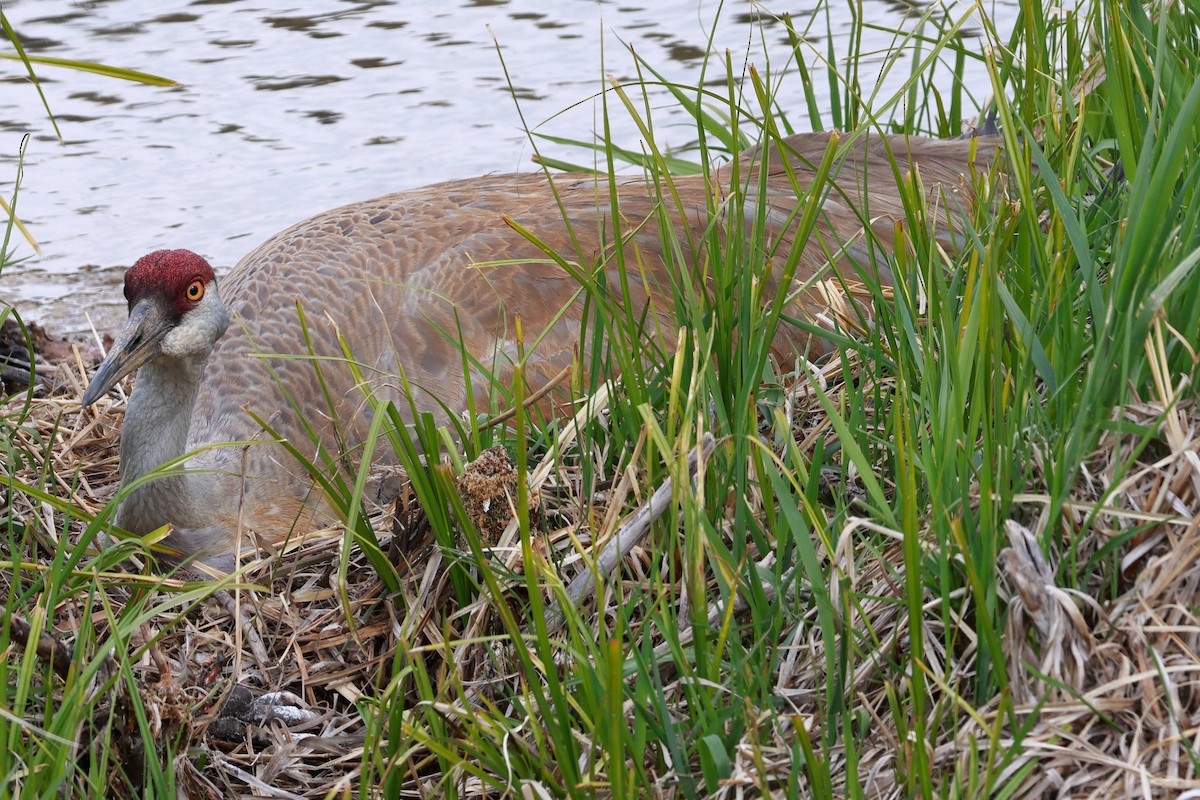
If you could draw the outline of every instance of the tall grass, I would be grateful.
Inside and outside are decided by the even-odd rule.
[[[1147,13],[1104,2],[1053,18],[1026,6],[1013,33],[987,60],[1008,157],[1002,173],[978,176],[979,205],[954,258],[924,234],[922,194],[915,185],[892,299],[877,303],[877,322],[867,338],[842,341],[841,384],[808,386],[829,420],[801,443],[781,407],[779,383],[766,354],[783,306],[760,293],[768,270],[794,267],[732,203],[728,230],[751,230],[750,237],[712,235],[704,276],[681,274],[672,312],[689,323],[673,358],[623,334],[635,327],[620,287],[588,286],[598,322],[583,350],[622,366],[622,391],[612,394],[607,422],[582,429],[578,453],[608,453],[608,463],[587,462],[582,481],[634,471],[650,484],[668,474],[682,486],[684,456],[709,427],[726,443],[659,529],[640,570],[611,584],[601,610],[566,608],[566,640],[555,639],[540,628],[540,595],[559,596],[559,567],[535,559],[532,531],[521,523],[523,577],[504,582],[473,542],[483,595],[508,597],[526,612],[527,626],[503,616],[523,678],[521,692],[456,706],[466,687],[423,679],[403,752],[416,743],[472,774],[482,766],[497,790],[530,780],[557,794],[590,795],[598,781],[617,794],[667,778],[686,796],[717,792],[732,775],[761,789],[859,795],[858,770],[875,752],[880,714],[895,737],[889,751],[902,794],[1004,796],[1031,774],[1031,763],[1013,769],[1027,726],[1014,715],[1003,635],[1006,614],[996,568],[1009,519],[1032,519],[1019,493],[1043,495],[1044,547],[1063,562],[1063,583],[1112,600],[1111,551],[1085,557],[1088,525],[1066,510],[1088,458],[1129,400],[1156,392],[1143,349],[1154,330],[1161,333],[1172,375],[1194,373],[1195,237],[1195,80],[1177,54],[1195,52],[1196,17],[1178,4]],[[958,36],[965,19],[930,21],[912,37],[912,77],[891,103],[865,102],[854,58],[847,75],[828,68],[834,125],[944,135],[956,133],[966,88],[954,82],[948,104],[927,78],[931,61],[947,61],[958,73],[970,54]],[[726,146],[792,129],[778,114],[767,80],[740,85],[731,77],[726,96],[670,87],[696,113],[698,137]],[[670,208],[670,156],[655,147],[653,123],[619,85],[606,96],[635,118],[644,139],[643,168]],[[991,736],[948,771],[930,753],[989,705]],[[893,613],[881,614],[851,576],[873,569],[899,588]],[[471,721],[450,743],[420,720],[445,703]],[[523,773],[494,741],[497,726],[540,757]],[[795,697],[783,684],[803,639],[811,682]],[[464,788],[463,772],[449,769],[438,789]],[[1130,172],[1128,191],[1110,171],[1116,160]],[[612,175],[620,150],[612,145],[600,167]],[[832,498],[821,497],[825,474],[837,475]],[[374,752],[363,768],[382,770],[387,758]],[[734,595],[745,601],[744,616],[732,614]],[[707,608],[725,609],[710,626]]]
[[[711,171],[713,159],[809,126],[950,136],[989,90],[1004,140],[1004,166],[974,176],[977,204],[952,251],[931,237],[920,175],[906,176],[907,220],[895,231],[894,286],[881,286],[871,270],[855,276],[874,300],[874,321],[847,314],[828,361],[776,363],[769,351],[778,328],[794,324],[787,307],[799,256],[824,196],[814,191],[796,209],[797,243],[783,247],[768,237],[763,191],[733,167],[733,198],[713,196],[701,265],[683,258],[698,242],[662,241],[677,278],[669,303],[682,334],[669,342],[628,299],[639,268],[635,250],[610,249],[619,280],[609,284],[582,253],[546,253],[578,277],[587,309],[571,391],[605,403],[570,420],[543,420],[524,406],[523,362],[497,396],[518,411],[504,426],[479,425],[490,400],[476,397],[462,428],[439,432],[431,416],[379,403],[369,448],[390,448],[404,467],[448,588],[438,593],[392,561],[360,513],[366,472],[327,482],[347,518],[346,539],[367,554],[357,562],[345,547],[336,576],[341,608],[356,625],[361,607],[349,597],[352,563],[385,586],[389,649],[360,682],[349,723],[365,741],[342,760],[333,794],[394,797],[403,791],[452,796],[707,796],[738,791],[795,796],[1017,797],[1037,784],[1039,762],[1028,746],[1036,730],[1046,737],[1045,696],[1023,704],[1015,687],[1010,591],[997,570],[1014,520],[1037,530],[1060,585],[1110,604],[1123,592],[1123,550],[1141,528],[1095,529],[1116,482],[1093,493],[1091,460],[1113,433],[1136,443],[1114,452],[1118,482],[1146,449],[1166,448],[1163,430],[1122,413],[1133,401],[1193,399],[1200,304],[1197,137],[1200,132],[1200,17],[1185,3],[1143,7],[1103,0],[1054,16],[1023,3],[1011,37],[1001,42],[991,22],[962,8],[927,13],[883,63],[907,76],[893,97],[864,91],[861,12],[848,37],[827,35],[814,48],[809,30],[782,19],[797,60],[742,76],[730,58],[710,57],[702,89],[666,83],[641,59],[642,84],[606,86],[596,168],[613,180],[628,161],[644,171],[666,224],[674,205],[672,175]],[[27,405],[10,403],[6,426],[8,606],[40,631],[71,607],[75,671],[62,675],[14,644],[0,676],[0,778],[11,793],[173,793],[178,758],[203,767],[209,755],[182,721],[166,726],[148,710],[142,640],[159,638],[210,588],[109,572],[130,549],[85,550],[105,523],[60,498],[85,475],[54,475],[51,428],[26,428]],[[518,488],[505,549],[479,535],[454,479],[461,465],[497,443],[513,454]],[[668,478],[675,489],[671,506],[614,576],[599,574],[595,599],[568,602],[568,577],[595,568],[593,543],[608,536]],[[652,111],[662,90],[694,114],[699,151],[695,161],[658,145]],[[935,68],[959,77],[970,59],[986,65],[991,87],[931,80]],[[609,117],[632,116],[642,137],[641,149],[608,139]],[[781,109],[775,97],[781,80],[804,81],[805,108]],[[711,433],[719,445],[691,479],[687,457]],[[540,519],[526,496],[535,473],[544,481]],[[1095,723],[1120,728],[1128,722],[1098,710]],[[612,241],[628,236],[614,207]],[[978,24],[988,48],[962,37]],[[566,163],[559,151],[538,154],[543,164]],[[539,464],[554,464],[552,494]],[[828,86],[828,108],[813,87]]]
[[[1200,89],[1180,52],[1195,53],[1196,17],[1180,4],[1146,11],[1115,3],[1098,3],[1054,18],[1026,5],[1008,42],[983,23],[993,49],[985,59],[1007,156],[1002,172],[977,176],[979,204],[954,257],[926,235],[921,190],[915,185],[890,299],[877,289],[877,321],[866,338],[842,340],[841,383],[832,389],[803,373],[781,377],[765,355],[783,307],[761,293],[768,269],[794,268],[736,203],[727,211],[728,230],[750,230],[748,238],[712,232],[703,276],[680,274],[673,313],[688,323],[674,356],[647,354],[618,286],[589,286],[599,323],[584,330],[584,351],[622,366],[622,391],[611,395],[606,425],[593,423],[579,434],[579,458],[607,452],[607,463],[587,462],[582,481],[636,472],[650,486],[668,474],[680,485],[685,454],[709,428],[725,443],[709,464],[702,484],[681,494],[636,574],[616,578],[601,606],[566,610],[568,637],[558,641],[539,628],[539,595],[559,595],[559,567],[531,558],[534,533],[521,526],[523,578],[504,580],[479,560],[483,595],[508,597],[525,611],[526,626],[504,623],[524,675],[521,693],[470,705],[472,724],[441,757],[485,766],[497,789],[518,783],[509,751],[491,746],[496,725],[551,759],[522,775],[555,793],[590,794],[599,780],[614,792],[667,780],[687,797],[716,792],[732,777],[763,790],[860,795],[859,770],[878,757],[879,722],[895,736],[890,753],[900,794],[1005,796],[1031,774],[1032,763],[1016,764],[1027,728],[1007,695],[1006,605],[996,566],[1007,541],[1005,521],[1042,519],[1043,547],[1062,564],[1062,582],[1106,601],[1115,598],[1115,548],[1094,552],[1089,527],[1066,508],[1087,460],[1130,399],[1156,394],[1146,343],[1157,330],[1172,375],[1195,372],[1195,111]],[[912,76],[891,101],[863,97],[853,34],[847,74],[828,67],[834,125],[933,135],[956,134],[967,87],[952,81],[948,103],[927,77],[934,62],[960,73],[971,53],[960,37],[964,15],[927,21],[908,39]],[[695,114],[700,142],[736,143],[776,137],[793,126],[779,116],[768,80],[736,81],[729,63],[712,62],[730,76],[725,94],[668,87]],[[633,115],[645,142],[640,164],[669,209],[671,156],[656,147],[649,102],[618,86],[607,92],[604,111]],[[795,384],[816,396],[828,420],[801,443],[779,397]],[[933,752],[988,707],[990,739],[973,742],[952,769]],[[882,614],[876,597],[855,587],[854,574],[868,570],[900,589]],[[464,689],[426,679],[420,715]],[[432,749],[433,733],[412,713],[414,739]],[[612,144],[599,165],[611,175],[622,150]],[[783,679],[803,674],[810,681],[793,697]],[[810,93],[808,125],[823,125],[820,107]],[[1015,499],[1025,493],[1045,498],[1039,509]],[[831,497],[822,497],[822,478],[835,475]],[[812,663],[797,669],[798,643]],[[1110,167],[1120,161],[1129,189]],[[724,609],[710,625],[707,608]],[[1138,430],[1147,445],[1159,434]]]

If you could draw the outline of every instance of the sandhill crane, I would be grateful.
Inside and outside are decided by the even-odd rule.
[[[141,536],[170,522],[169,546],[227,570],[246,546],[243,531],[275,541],[322,520],[327,511],[305,470],[276,442],[230,447],[211,446],[265,438],[247,407],[303,451],[316,451],[304,424],[312,425],[327,452],[338,454],[362,444],[371,412],[342,357],[330,320],[336,324],[380,399],[397,399],[395,372],[402,365],[423,409],[462,412],[469,378],[478,397],[487,391],[486,370],[507,382],[515,355],[514,316],[521,315],[526,342],[541,337],[525,369],[531,387],[559,373],[580,341],[580,284],[502,219],[507,216],[567,258],[602,263],[616,287],[615,260],[602,258],[612,230],[607,179],[587,174],[502,174],[444,183],[329,210],[279,233],[245,256],[219,284],[206,260],[186,250],[158,251],[138,260],[124,278],[130,317],[82,398],[90,405],[136,368],[140,374],[127,407],[121,441],[121,480],[124,487],[158,466],[200,449],[186,461],[186,472],[151,480],[130,493],[116,512],[116,525]],[[889,283],[886,254],[861,245],[864,218],[891,243],[894,222],[904,216],[896,179],[916,165],[929,197],[940,207],[935,227],[952,230],[954,211],[972,203],[970,172],[987,168],[998,152],[996,139],[945,140],[873,135],[844,140],[829,182],[812,190],[826,193],[816,235],[805,245],[796,279],[805,280],[837,253],[835,268],[851,279],[855,268],[877,268]],[[659,220],[669,220],[686,259],[696,264],[709,220],[709,187],[702,176],[673,178],[676,195],[656,195],[644,176],[617,179],[623,230],[637,232],[626,251],[637,250],[638,277],[628,282],[636,308],[650,307],[665,330],[672,330],[671,272],[663,258]],[[770,238],[787,240],[798,193],[806,196],[831,135],[804,134],[786,138],[767,161]],[[828,349],[792,326],[783,326],[774,346],[790,361],[803,348]],[[295,309],[298,301],[305,311],[326,387],[319,383]],[[742,155],[743,179],[751,202],[757,195],[759,157]],[[812,315],[826,308],[818,296],[802,294],[791,312]],[[716,173],[715,187],[729,193],[729,165]],[[458,336],[476,364],[464,375]],[[655,216],[657,202],[670,207],[668,214]]]

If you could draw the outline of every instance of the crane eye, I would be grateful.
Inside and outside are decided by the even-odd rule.
[[[203,297],[205,293],[205,287],[203,282],[199,280],[194,280],[187,288],[186,293],[187,299],[192,302],[199,302]]]

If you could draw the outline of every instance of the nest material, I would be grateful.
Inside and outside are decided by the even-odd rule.
[[[1013,709],[999,695],[951,725],[934,725],[928,753],[935,775],[961,774],[995,747],[1018,754],[1004,768],[1017,796],[1168,796],[1200,786],[1194,758],[1200,721],[1200,620],[1197,613],[1200,579],[1200,414],[1192,401],[1133,403],[1123,411],[1134,427],[1160,425],[1166,445],[1119,471],[1138,442],[1113,432],[1093,456],[1063,518],[1048,518],[1044,494],[1015,498],[1025,523],[1009,525],[1011,547],[999,559],[1010,610],[1002,638]],[[343,532],[333,530],[313,535],[279,561],[263,561],[244,578],[267,589],[234,592],[236,606],[251,610],[234,626],[228,606],[208,601],[183,616],[169,602],[146,636],[155,640],[154,657],[133,665],[145,702],[164,737],[180,730],[191,745],[174,764],[180,783],[201,796],[253,794],[318,798],[354,786],[366,740],[359,700],[379,697],[381,678],[401,643],[409,653],[425,646],[428,671],[492,698],[520,690],[525,677],[497,633],[494,610],[483,600],[464,610],[453,603],[446,562],[438,549],[405,554],[402,596],[390,598],[362,553],[352,551],[344,585],[336,581]],[[857,550],[852,527],[829,555],[844,564],[857,605],[845,611],[847,630],[873,630],[879,648],[855,654],[851,664],[857,714],[872,720],[872,735],[856,752],[859,784],[870,797],[901,797],[906,783],[896,766],[912,743],[896,726],[883,664],[907,642],[900,544]],[[111,498],[117,482],[117,440],[123,400],[106,398],[90,411],[78,408],[84,381],[72,366],[58,395],[36,401],[15,429],[16,445],[49,455],[52,490],[93,515]],[[785,654],[772,680],[789,713],[764,715],[763,727],[734,751],[726,789],[788,779],[797,725],[816,726],[829,677],[819,626],[803,620],[783,630]],[[574,547],[605,539],[654,488],[629,469],[584,484],[579,469],[565,460],[539,465],[530,496],[540,497],[542,544],[567,577],[583,570]],[[497,536],[494,556],[519,572],[520,556],[507,525],[516,479],[505,456],[489,451],[460,483],[479,527]],[[1122,589],[1111,602],[1099,603],[1082,590],[1060,586],[1043,548],[1067,526],[1085,526],[1073,557],[1087,561],[1120,537]],[[938,612],[924,617],[927,664],[937,686],[970,686],[978,666],[978,648],[937,649],[946,638]],[[798,442],[809,444],[828,433],[828,423],[812,395],[793,393],[784,402]],[[89,593],[59,606],[47,632],[70,646]],[[60,528],[54,511],[10,490],[5,511],[19,519],[39,518],[51,532]],[[226,701],[236,684],[280,702],[250,718]],[[645,591],[638,578],[656,555],[635,547],[615,592]],[[685,686],[665,676],[662,702],[677,715],[688,714]],[[136,583],[100,578],[99,587],[118,610],[132,595]],[[840,744],[825,753],[838,791],[845,790],[845,759]],[[595,624],[614,613],[618,601],[609,591],[589,606]],[[408,776],[413,792],[429,791],[445,777],[425,771]],[[382,512],[373,517],[378,537],[386,543],[396,523]],[[672,796],[678,775],[653,774],[656,792]],[[471,780],[459,785],[466,796],[491,796],[485,785]],[[38,551],[13,554],[46,562],[55,544],[45,540]],[[138,753],[135,728],[112,752]],[[817,377],[829,393],[839,391],[833,369]],[[40,465],[32,464],[18,477],[35,484]],[[73,519],[68,535],[77,538],[84,526]]]
[[[503,446],[495,446],[484,451],[474,460],[467,465],[456,483],[467,514],[488,545],[493,546],[497,544],[509,523],[516,515],[516,505],[518,494],[517,480],[518,475],[515,465]],[[534,493],[527,493],[527,506],[530,519],[535,522],[540,504],[538,496]]]

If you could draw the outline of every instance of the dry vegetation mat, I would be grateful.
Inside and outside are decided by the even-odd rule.
[[[105,684],[112,663],[91,681],[95,714],[72,751],[76,760],[106,756],[134,769],[148,742],[172,742],[175,779],[187,796],[325,797],[357,786],[366,747],[378,746],[378,734],[360,705],[385,699],[438,717],[448,746],[459,728],[478,736],[477,715],[524,693],[522,684],[546,678],[523,670],[490,597],[457,603],[447,567],[462,555],[433,547],[426,520],[407,495],[371,518],[380,542],[402,564],[400,591],[390,593],[360,553],[352,552],[343,578],[338,573],[344,542],[341,531],[317,531],[280,556],[255,563],[228,590],[243,612],[238,626],[229,601],[192,596],[183,577],[91,572],[96,592],[61,602],[39,626],[45,663],[66,681],[83,620],[92,620],[97,639],[111,635],[103,619],[135,601],[156,610],[122,643],[133,655],[125,688]],[[1165,403],[1158,398],[1127,404],[1120,417],[1156,435],[1152,448],[1130,434],[1110,433],[1088,460],[1085,472],[1054,521],[1049,494],[1027,491],[1014,498],[1007,545],[998,555],[999,601],[1008,611],[1000,639],[1008,679],[1002,693],[980,705],[954,694],[977,679],[979,634],[960,624],[954,650],[927,650],[923,667],[946,718],[927,747],[932,770],[949,775],[988,760],[997,745],[1014,751],[999,778],[1021,796],[1087,793],[1103,796],[1153,796],[1198,785],[1192,752],[1200,713],[1200,627],[1195,600],[1200,586],[1200,417],[1194,401]],[[737,628],[747,600],[722,603],[717,583],[708,581],[705,621],[754,645],[779,648],[776,670],[765,677],[780,707],[760,710],[763,726],[743,732],[717,793],[794,786],[799,727],[815,735],[823,721],[818,701],[835,679],[854,685],[854,716],[872,732],[853,758],[866,796],[906,794],[897,764],[913,741],[894,714],[898,664],[907,662],[911,634],[904,611],[903,534],[851,517],[818,558],[836,567],[830,592],[851,602],[837,609],[837,625],[854,631],[857,645],[839,676],[827,674],[828,655],[809,590],[798,580],[784,597],[763,598],[791,621],[772,643],[754,642],[756,632]],[[655,488],[635,469],[593,479],[604,491],[587,491],[570,448],[540,467],[533,487],[543,523],[533,537],[539,571],[547,561],[561,566],[563,581],[594,574],[580,558],[648,504]],[[61,486],[83,514],[97,514],[115,491],[121,400],[80,412],[79,379],[32,403],[27,422],[33,441],[50,441],[54,473],[76,479]],[[643,605],[649,565],[673,556],[670,536],[632,546],[618,579],[585,605],[584,623],[600,631],[624,607]],[[1063,587],[1036,534],[1070,525],[1090,532],[1076,541],[1070,557],[1085,562],[1110,557],[1111,570],[1095,574],[1113,587]],[[450,778],[464,796],[494,795],[497,787],[460,765],[448,776],[437,770],[433,742],[397,763],[411,792],[441,793]],[[493,529],[487,548],[508,605],[525,615],[524,555],[513,524]],[[822,406],[802,380],[786,396],[796,442],[812,443],[834,436]],[[624,706],[625,723],[646,712],[685,718],[691,713],[688,680],[665,662],[660,665],[655,710]],[[424,710],[418,695],[386,692],[401,654],[455,692]],[[18,492],[7,510],[16,520],[37,517],[75,543],[86,526]],[[644,793],[671,795],[696,764],[665,770],[648,765]],[[668,646],[650,619],[633,617],[627,635],[650,658]],[[527,759],[537,746],[515,730],[491,730],[498,748]],[[847,757],[836,747],[826,752],[834,795],[846,793]],[[925,642],[944,642],[943,621],[932,603],[921,621]],[[511,510],[512,482],[502,477],[492,500]],[[512,474],[512,465],[488,450],[488,474]],[[30,640],[13,615],[13,659]],[[570,675],[570,647],[563,647],[563,663],[538,667]],[[954,613],[970,618],[972,597],[963,590]],[[687,625],[686,594],[670,612]],[[825,385],[836,403],[842,377],[835,374]],[[131,712],[127,691],[140,695],[141,713]],[[16,475],[30,485],[39,477],[31,468]],[[41,553],[61,552],[55,542],[44,542]],[[768,567],[774,552],[752,554]],[[50,565],[29,563],[26,576]],[[937,546],[923,529],[922,547]]]

